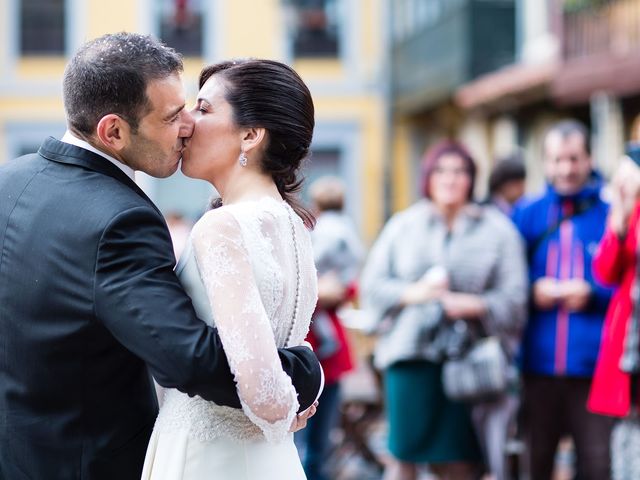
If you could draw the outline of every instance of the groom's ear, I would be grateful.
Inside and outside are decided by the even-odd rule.
[[[100,119],[96,128],[96,135],[99,140],[104,146],[104,147],[112,152],[117,153],[121,152],[130,142],[130,137],[131,129],[128,123],[121,116],[114,114],[108,114]]]
[[[249,128],[242,129],[242,136],[241,143],[242,151],[247,152],[264,147],[265,140],[266,136],[266,131],[264,128],[254,127]]]

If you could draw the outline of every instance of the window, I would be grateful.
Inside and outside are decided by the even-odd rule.
[[[165,215],[178,212],[182,215],[190,219],[197,219],[205,212],[213,191],[211,184],[205,181],[192,179],[185,176],[179,169],[176,173],[169,177],[161,180],[138,173],[136,173],[136,180],[140,183],[142,176],[146,179],[141,181],[146,183],[151,187],[147,189],[148,195]]]
[[[29,154],[36,153],[39,149],[40,148],[40,144],[32,143],[34,144],[25,144],[19,145],[16,157],[18,157]]]
[[[401,43],[413,35],[433,26],[440,21],[445,5],[443,5],[442,0],[398,0],[392,4],[393,25],[392,23],[394,43]],[[449,7],[453,2],[453,0],[447,0]]]
[[[186,56],[202,56],[203,34],[203,0],[160,0],[159,37],[169,46]]]
[[[362,206],[361,190],[368,180],[363,177],[364,165],[365,160],[361,151],[362,143],[362,127],[360,123],[355,121],[342,121],[337,118],[317,120],[311,151],[310,161],[303,162],[302,175],[305,179],[303,184],[302,199],[308,202],[308,194],[307,190],[310,184],[318,178],[327,175],[337,176],[343,180],[347,186],[345,193],[345,201],[346,213],[354,219],[357,224],[361,224]]]
[[[310,202],[308,187],[316,180],[324,176],[341,176],[343,168],[341,163],[342,157],[341,152],[339,148],[328,148],[314,148],[312,152],[311,159],[303,168],[303,175],[304,179],[301,196],[306,205]]]
[[[295,57],[337,57],[339,53],[338,5],[339,0],[289,0],[292,8],[293,36],[293,51]]]
[[[63,120],[61,123],[42,123],[36,120],[31,121],[9,122],[5,123],[4,127],[4,131],[2,136],[6,139],[5,148],[0,150],[0,164],[6,161],[9,161],[24,155],[37,152],[44,139],[50,136],[57,138],[61,138],[65,131],[65,124]]]
[[[64,8],[65,0],[21,0],[20,5],[20,47],[22,55],[62,55],[65,51],[65,15]]]

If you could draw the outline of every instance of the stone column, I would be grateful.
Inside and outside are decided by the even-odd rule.
[[[475,188],[475,194],[476,198],[481,199],[485,197],[487,192],[487,182],[491,166],[490,162],[491,154],[489,147],[489,131],[487,119],[479,115],[472,115],[464,120],[459,132],[459,139],[470,151],[477,163],[477,172]]]
[[[620,157],[624,154],[624,121],[619,99],[606,92],[597,92],[592,95],[590,102],[592,130],[592,155],[595,167],[609,179],[619,162]]]
[[[502,115],[493,122],[492,135],[492,162],[499,158],[512,154],[518,147],[517,142],[518,144],[517,134],[518,128],[514,118],[510,115]]]

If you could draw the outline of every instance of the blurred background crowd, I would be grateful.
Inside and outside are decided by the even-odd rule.
[[[188,104],[193,102],[201,66],[223,59],[248,56],[279,59],[293,65],[311,89],[316,107],[316,128],[302,196],[318,217],[313,239],[319,278],[319,299],[309,338],[324,366],[327,383],[316,415],[296,439],[309,479],[569,479],[640,478],[640,468],[631,459],[640,457],[640,428],[636,418],[637,374],[640,369],[640,296],[636,268],[640,150],[632,142],[640,140],[640,0],[109,0],[0,0],[0,164],[36,150],[44,137],[65,133],[60,80],[67,57],[85,40],[121,30],[154,34],[184,55]],[[165,214],[177,255],[212,194],[207,184],[177,175],[162,181],[137,173],[136,180]]]

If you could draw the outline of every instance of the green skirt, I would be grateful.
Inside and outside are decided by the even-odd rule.
[[[481,461],[481,453],[471,421],[468,407],[464,404],[450,401],[444,394],[441,379],[442,365],[424,361],[407,361],[394,364],[385,371],[384,384],[387,415],[389,427],[389,450],[399,460],[410,463],[426,463],[469,462],[476,463]]]

